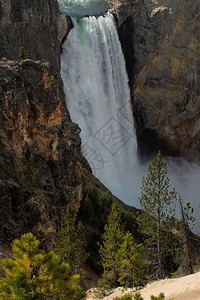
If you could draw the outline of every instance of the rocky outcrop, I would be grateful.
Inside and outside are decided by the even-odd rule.
[[[65,104],[62,81],[60,75],[60,43],[63,37],[60,29],[67,26],[59,13],[58,4],[56,0],[33,1],[4,0],[0,2],[0,58],[5,57],[0,62],[0,177],[0,189],[1,193],[0,208],[0,242],[9,244],[12,239],[19,236],[24,232],[31,231],[41,239],[48,242],[49,249],[67,203],[72,202],[76,210],[79,206],[82,196],[82,186],[83,163],[85,168],[90,169],[87,163],[81,155],[79,134],[80,130],[76,124],[72,123]],[[25,60],[17,63],[20,47],[24,47],[24,54]]]
[[[66,37],[73,25],[70,17],[63,14],[59,14],[58,19],[58,39],[60,43],[60,45],[63,43]]]
[[[123,23],[128,17],[133,15],[137,13],[138,9],[138,5],[140,5],[141,1],[139,0],[108,0],[109,3],[111,7],[110,11],[116,18],[118,27],[120,27]]]
[[[200,26],[199,17],[200,1],[196,0],[192,2],[181,0],[174,1],[170,0],[156,1],[141,1],[135,4],[132,14],[128,11],[129,16],[119,28],[119,33],[126,59],[129,76],[137,130],[140,153],[145,154],[161,148],[165,153],[173,155],[181,155],[193,160],[200,158],[200,132],[199,87],[200,75],[199,71],[200,59],[199,53],[200,41]],[[125,12],[123,6],[116,14],[124,16]]]
[[[58,38],[58,25],[59,9],[57,0],[42,0],[44,1],[37,0],[33,1],[29,0],[28,1],[14,0],[0,0],[0,58],[5,57],[8,59],[12,59],[17,60],[19,55],[20,48],[24,46],[24,52],[25,58],[28,58],[50,62],[55,70],[59,71],[59,62],[60,44]]]
[[[1,240],[8,243],[15,237],[19,236],[24,232],[30,231],[45,240],[51,241],[56,231],[60,217],[63,213],[67,203],[72,202],[77,210],[82,198],[82,156],[80,152],[80,139],[79,134],[80,130],[77,125],[71,122],[65,104],[60,78],[53,73],[53,68],[47,63],[31,60],[25,60],[20,63],[3,59],[0,63],[0,168],[0,191],[1,195],[0,216],[0,232]]]

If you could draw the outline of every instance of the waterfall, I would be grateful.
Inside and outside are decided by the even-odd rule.
[[[94,174],[117,196],[126,203],[138,207],[139,205],[139,200],[142,175],[146,175],[149,162],[145,164],[138,164],[137,159],[137,144],[133,121],[128,83],[124,60],[113,16],[109,13],[103,16],[99,16],[81,17],[87,14],[92,14],[96,11],[99,14],[104,11],[103,0],[60,0],[59,3],[66,13],[71,6],[76,16],[72,18],[73,24],[73,28],[70,32],[63,46],[63,50],[61,56],[61,73],[64,84],[64,89],[66,97],[66,104],[70,113],[72,120],[77,123],[81,129],[82,148],[82,152],[90,164]],[[199,202],[199,198],[200,188],[198,182],[200,175],[200,169],[182,159],[175,159],[167,158],[169,169],[169,174],[172,184],[181,195],[185,202],[190,201],[195,210],[196,219],[199,220],[198,216],[200,207]],[[198,220],[195,230],[198,233],[200,224]]]
[[[127,203],[133,203],[133,193],[134,169],[137,162],[137,145],[130,99],[130,93],[124,59],[113,15],[108,12],[106,15],[97,17],[93,16],[81,18],[75,17],[72,18],[73,28],[70,32],[63,46],[61,57],[61,73],[64,84],[64,89],[66,97],[66,103],[72,119],[81,128],[82,152],[90,164],[94,175],[100,179],[114,194]]]

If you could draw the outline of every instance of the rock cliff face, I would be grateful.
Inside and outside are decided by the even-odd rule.
[[[54,75],[53,70],[48,63],[31,60],[25,60],[20,63],[3,59],[0,63],[0,158],[0,191],[1,195],[0,216],[0,238],[7,242],[27,231],[31,231],[44,238],[50,240],[54,234],[59,223],[59,217],[63,212],[66,205],[71,200],[76,208],[79,206],[82,195],[82,166],[80,148],[79,127],[71,122],[65,106],[62,88],[60,84],[60,78]]]
[[[180,0],[174,1],[170,0],[156,1],[139,1],[131,8],[129,1],[125,1],[127,7],[117,5],[116,14],[119,18],[119,33],[125,55],[130,81],[132,97],[136,122],[140,154],[146,154],[160,148],[168,154],[175,155],[182,155],[189,159],[199,159],[200,155],[200,97],[199,99],[200,75],[199,69],[200,63],[199,49],[200,47],[200,23],[199,18],[200,4],[199,0],[190,1]],[[128,7],[127,18],[123,23],[126,8]]]
[[[24,232],[33,231],[40,239],[47,240],[50,248],[61,217],[68,202],[73,202],[75,210],[79,207],[82,196],[82,184],[83,164],[89,173],[90,167],[81,155],[79,134],[80,130],[76,124],[72,123],[65,104],[62,81],[60,75],[60,42],[64,36],[59,28],[67,24],[60,18],[57,0],[32,1],[0,0],[0,62],[0,191],[1,195],[0,204],[0,243],[7,244]],[[24,47],[25,60],[17,62],[20,47]]]
[[[24,52],[25,58],[37,59],[50,62],[55,70],[59,70],[59,56],[60,50],[57,36],[58,34],[58,22],[59,10],[57,0],[42,0],[44,1],[37,0],[33,1],[9,0],[0,0],[0,58],[5,56],[7,58],[13,60],[17,60],[18,58],[20,48],[24,46]]]

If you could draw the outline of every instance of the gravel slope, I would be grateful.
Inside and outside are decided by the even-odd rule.
[[[150,300],[150,295],[159,296],[160,292],[164,292],[167,300],[171,299],[176,300],[200,300],[200,272],[194,274],[174,279],[167,279],[154,282],[149,284],[144,288],[140,291],[142,296],[146,300]],[[125,292],[124,289],[119,287],[115,289],[111,292],[107,296],[102,299],[107,300],[111,300],[115,297],[120,296],[125,293],[133,293],[133,289],[127,289]],[[90,290],[87,297],[88,300],[97,299],[98,297]]]
[[[141,289],[141,293],[144,298],[144,300],[149,300],[152,294],[156,296],[161,292],[165,292],[166,300],[169,300],[171,297],[175,300],[200,300],[200,272],[194,274],[175,279],[167,279],[155,282],[151,284],[148,284],[142,291]]]

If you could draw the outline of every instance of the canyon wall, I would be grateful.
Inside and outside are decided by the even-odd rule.
[[[59,59],[60,49],[57,34],[58,36],[58,25],[59,9],[57,0],[42,0],[44,1],[37,0],[33,1],[11,0],[0,0],[0,58],[5,56],[8,59],[17,60],[19,55],[20,48],[24,46],[24,54],[25,58],[28,58],[50,62],[55,70],[59,71]]]
[[[90,167],[82,156],[80,147],[81,141],[79,136],[80,130],[77,124],[72,123],[66,107],[62,81],[60,75],[60,43],[63,34],[59,32],[60,17],[57,0],[34,1],[2,0],[0,4],[0,60],[0,188],[1,195],[0,204],[0,243],[9,244],[15,238],[26,232],[31,231],[43,241],[43,245],[47,244],[50,248],[67,203],[72,202],[77,211],[82,198],[83,180],[83,172],[90,172]],[[18,59],[20,47],[24,47],[24,58],[20,63]]]
[[[0,58],[4,58],[0,61],[0,161],[1,167],[0,174],[1,208],[0,215],[0,242],[9,243],[14,237],[18,237],[24,232],[31,231],[50,243],[53,239],[65,207],[68,202],[73,202],[76,210],[79,206],[82,198],[83,174],[88,182],[105,189],[91,174],[87,161],[81,156],[79,130],[76,124],[72,123],[65,104],[62,81],[60,75],[60,43],[68,29],[66,28],[61,34],[59,27],[68,26],[59,14],[57,0],[32,1],[0,0]],[[199,52],[200,42],[199,1],[136,1],[116,2],[113,11],[118,19],[119,33],[126,60],[131,89],[132,100],[135,116],[140,153],[144,155],[160,148],[167,154],[182,155],[190,159],[198,159],[200,147],[199,72],[200,59]],[[18,61],[20,47],[24,47],[24,60]]]
[[[59,217],[63,214],[66,204],[72,201],[76,209],[78,208],[82,197],[82,157],[80,151],[79,127],[70,121],[63,99],[64,98],[59,76],[55,76],[51,64],[27,59],[20,63],[3,59],[0,63],[0,146],[0,188],[1,194],[0,217],[0,235],[2,240],[9,242],[15,237],[20,235],[24,232],[31,231],[40,237],[51,240],[48,236],[54,234],[59,223]]]
[[[190,160],[194,160],[199,161],[200,147],[200,89],[200,57],[199,53],[200,45],[200,23],[199,18],[200,4],[200,0],[190,1],[180,0],[174,1],[170,0],[150,1],[136,1],[133,8],[132,1],[119,1],[116,7],[113,11],[119,21],[119,33],[126,60],[130,83],[133,107],[135,116],[139,147],[139,151],[141,155],[153,154],[159,147],[165,154],[183,156]],[[127,18],[123,17],[127,14]]]

